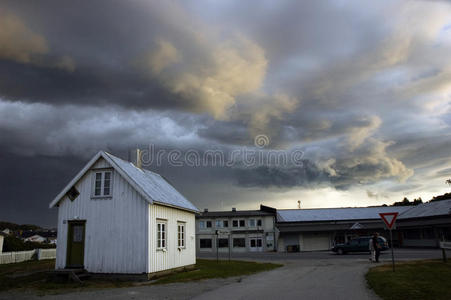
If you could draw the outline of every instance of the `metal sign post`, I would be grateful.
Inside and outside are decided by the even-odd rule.
[[[216,230],[216,253],[217,263],[219,263],[219,232],[220,231]]]
[[[231,257],[231,235],[230,232],[228,237],[229,239],[228,247],[229,261],[230,263]]]
[[[392,229],[390,229],[390,240],[391,250],[392,260],[392,264],[393,272],[395,272],[395,265],[394,258],[393,243],[392,233]]]
[[[393,244],[393,239],[392,230],[396,220],[398,213],[396,212],[392,212],[394,213],[381,213],[379,214],[385,224],[386,225],[390,232],[390,243],[392,258],[392,267],[394,273],[395,271],[395,266]]]

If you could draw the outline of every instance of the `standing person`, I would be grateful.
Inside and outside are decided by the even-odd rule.
[[[373,236],[370,238],[369,243],[370,256],[369,260],[372,262],[375,262],[375,249],[373,241],[374,235],[373,233]]]
[[[380,254],[381,245],[380,245],[378,240],[379,234],[376,232],[373,236],[372,241],[373,247],[375,251],[375,262],[379,262],[379,258]]]

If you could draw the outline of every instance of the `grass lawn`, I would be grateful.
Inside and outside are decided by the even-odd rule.
[[[396,272],[392,272],[392,268],[391,264],[378,266],[370,269],[366,275],[366,279],[369,285],[378,295],[384,299],[407,299],[412,300],[419,299],[423,300],[430,299],[438,300],[442,299],[451,300],[451,262],[445,263],[438,260],[428,260],[426,261],[419,261],[400,263],[396,263]]]
[[[280,264],[251,262],[243,261],[225,261],[221,260],[218,262],[214,260],[197,259],[196,270],[186,272],[171,274],[156,281],[155,283],[160,284],[179,282],[183,282],[213,278],[223,278],[237,276],[248,275],[277,268],[283,266]]]
[[[42,261],[29,261],[20,263],[0,265],[0,292],[13,289],[26,290],[35,290],[39,294],[46,294],[63,293],[87,290],[107,288],[129,287],[136,285],[136,282],[105,278],[101,279],[89,279],[84,281],[82,285],[71,282],[62,283],[48,282],[46,272],[54,269],[55,260],[44,260]],[[160,284],[176,282],[184,282],[212,278],[221,278],[246,275],[273,269],[282,266],[278,264],[249,262],[243,261],[219,261],[219,264],[214,260],[197,260],[196,269],[191,271],[171,274],[159,279],[153,283]]]

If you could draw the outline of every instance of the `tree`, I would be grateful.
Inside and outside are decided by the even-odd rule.
[[[447,184],[451,186],[451,179],[448,179],[444,182]]]

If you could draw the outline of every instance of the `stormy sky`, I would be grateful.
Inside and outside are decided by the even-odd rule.
[[[130,150],[140,147],[153,157],[162,152],[161,159],[149,159],[146,167],[162,174],[200,209],[255,209],[261,203],[279,208],[296,208],[299,199],[303,208],[377,205],[421,196],[425,200],[449,190],[444,181],[451,176],[450,96],[451,88],[451,3],[444,1],[156,1],[145,0],[121,1],[112,0],[78,1],[47,0],[35,1],[0,0],[0,220],[55,226],[57,211],[48,209],[48,204],[97,151],[106,150],[127,160]],[[263,159],[272,156],[282,160]]]

